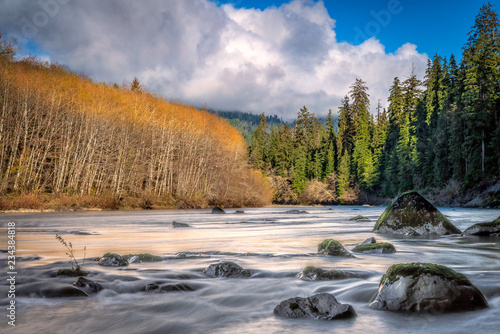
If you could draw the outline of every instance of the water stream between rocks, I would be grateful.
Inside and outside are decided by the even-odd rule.
[[[279,207],[244,209],[244,214],[236,214],[236,210],[228,209],[226,215],[211,215],[209,210],[141,211],[1,214],[0,219],[0,249],[7,249],[7,222],[16,222],[17,256],[22,257],[16,261],[16,332],[21,333],[300,333],[328,332],[343,333],[497,333],[500,326],[500,237],[447,236],[439,237],[410,237],[373,234],[372,228],[385,207],[334,206],[330,207],[298,207],[293,209],[308,211],[302,214],[282,213],[292,209]],[[428,262],[444,265],[466,275],[484,294],[490,307],[481,311],[445,314],[410,314],[371,310],[368,306],[376,295],[381,277],[393,263]],[[358,315],[355,319],[332,321],[298,320],[274,317],[273,308],[287,298],[310,296],[322,292],[332,293],[340,303],[352,304]],[[83,246],[87,248],[87,260],[83,268],[91,273],[87,278],[102,285],[105,289],[88,297],[51,298],[36,297],[37,291],[59,284],[71,285],[77,278],[54,276],[58,269],[70,268],[64,247],[55,238],[56,233],[72,244],[78,258],[83,259]],[[317,254],[317,245],[326,238],[334,238],[348,250],[372,235],[380,242],[391,242],[398,251],[393,254],[355,254],[357,258],[336,258]],[[500,215],[500,210],[439,208],[461,231],[478,222],[492,221]],[[122,254],[149,253],[162,256],[164,262],[134,263],[126,267],[104,267],[91,260],[107,252]],[[295,277],[303,268],[310,265],[328,269],[342,269],[356,272],[362,277],[331,281],[304,281]],[[253,272],[251,278],[209,278],[202,271],[210,265],[222,261],[232,261]],[[6,253],[2,252],[0,279],[1,333],[7,333],[7,289]],[[185,283],[192,291],[153,293],[143,291],[150,282],[162,285]],[[178,252],[203,252],[202,256],[180,259],[175,258]],[[172,221],[188,224],[192,227],[172,227]],[[348,220],[358,215],[366,216],[369,220],[359,221]]]

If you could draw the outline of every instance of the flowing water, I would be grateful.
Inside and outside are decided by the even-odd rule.
[[[371,230],[384,207],[333,207],[294,207],[308,212],[303,214],[282,213],[292,208],[267,208],[245,209],[243,215],[227,209],[227,215],[212,215],[206,210],[90,212],[4,214],[0,216],[0,249],[7,249],[7,222],[16,222],[17,253],[16,298],[16,328],[8,328],[7,308],[6,254],[1,252],[0,293],[0,333],[35,333],[308,333],[318,332],[355,333],[497,333],[500,326],[500,238],[446,236],[440,237],[410,237],[372,234]],[[445,314],[413,314],[371,310],[368,306],[376,295],[381,277],[392,263],[429,262],[448,266],[466,275],[484,294],[490,307],[481,311]],[[340,303],[352,304],[358,315],[355,319],[334,321],[294,320],[274,316],[273,309],[283,300],[293,297],[304,297],[323,292],[332,293]],[[105,290],[88,297],[49,298],[36,297],[38,291],[63,284],[70,286],[76,278],[55,276],[58,269],[70,267],[64,248],[55,238],[56,233],[72,244],[79,259],[83,258],[83,246],[88,250],[84,269],[91,272],[88,278],[101,284]],[[349,250],[370,236],[396,245],[397,253],[374,255],[356,254],[356,258],[336,258],[316,254],[318,244],[326,238],[336,239]],[[500,210],[442,208],[442,212],[461,230],[479,222],[491,221],[500,215]],[[131,264],[127,267],[102,267],[91,259],[107,252],[123,254],[148,253],[162,256],[163,262]],[[356,272],[361,278],[330,281],[302,281],[295,276],[308,265],[331,269],[342,269]],[[232,261],[253,272],[252,278],[209,278],[202,272],[207,266],[222,261]],[[148,283],[167,284],[183,283],[195,290],[160,293],[143,292]],[[206,252],[203,257],[176,259],[175,253],[188,252]],[[172,221],[190,224],[190,228],[172,228]],[[357,215],[368,217],[370,221],[350,221]]]

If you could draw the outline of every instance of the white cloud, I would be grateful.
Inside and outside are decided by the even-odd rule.
[[[359,46],[336,42],[335,20],[330,17],[323,3],[306,0],[296,0],[278,7],[271,7],[265,10],[236,8],[231,5],[218,6],[207,0],[154,0],[143,2],[129,0],[89,1],[45,0],[44,2],[58,5],[56,15],[48,16],[48,20],[31,39],[55,60],[66,64],[75,71],[83,71],[97,80],[108,82],[130,80],[136,75],[147,87],[169,98],[200,106],[206,103],[210,108],[262,112],[282,115],[286,118],[294,117],[303,104],[316,114],[323,115],[330,109],[336,111],[341,98],[348,93],[349,87],[358,76],[368,83],[373,107],[379,97],[385,104],[390,86],[394,77],[407,75],[414,63],[420,76],[426,68],[427,55],[418,53],[415,45],[405,44],[393,54],[387,54],[379,41],[371,37]],[[37,2],[24,0],[15,2],[0,2],[0,12],[7,13],[0,17],[0,30],[22,34],[26,18],[32,22],[34,15],[42,9]]]

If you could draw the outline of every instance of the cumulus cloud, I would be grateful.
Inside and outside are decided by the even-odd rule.
[[[0,31],[16,37],[27,46],[37,45],[38,52],[77,71],[82,71],[96,80],[107,82],[121,82],[137,76],[145,86],[168,98],[200,106],[205,105],[214,109],[250,111],[281,115],[291,119],[304,104],[318,115],[324,115],[330,109],[336,111],[340,101],[356,78],[362,78],[369,86],[373,110],[379,98],[385,106],[389,88],[394,77],[408,75],[413,63],[421,76],[426,67],[427,55],[417,52],[414,44],[404,44],[394,54],[386,53],[383,45],[374,37],[357,46],[337,41],[334,21],[321,1],[297,0],[264,10],[237,8],[230,4],[220,5],[208,0],[151,0],[143,2],[128,0],[90,0],[84,1],[64,0],[16,1],[0,0]]]

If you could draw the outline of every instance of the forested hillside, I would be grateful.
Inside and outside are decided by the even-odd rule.
[[[207,110],[225,119],[243,135],[248,144],[251,144],[253,134],[259,124],[260,120],[259,115],[253,114],[249,112],[233,111],[221,111]],[[281,118],[276,115],[266,116],[266,121],[267,125],[266,129],[269,131],[273,126],[280,125],[284,125],[285,123]]]
[[[177,103],[172,103],[143,90],[136,80],[130,87],[119,87],[95,82],[81,74],[74,73],[61,65],[44,63],[36,59],[14,60],[14,46],[0,37],[1,46],[0,65],[0,209],[32,208],[39,209],[64,206],[113,208],[126,207],[205,207],[209,205],[236,206],[261,206],[269,203],[269,187],[261,173],[249,167],[246,156],[247,146],[241,134],[226,121],[210,113]]]
[[[418,78],[411,68],[405,77],[394,78],[386,111],[377,106],[377,112],[370,114],[369,89],[361,78],[356,79],[339,107],[339,124],[336,132],[330,115],[325,127],[304,107],[299,112],[294,130],[284,126],[276,126],[267,132],[264,117],[253,135],[250,157],[252,163],[272,177],[275,191],[275,201],[285,203],[348,203],[365,202],[373,195],[391,197],[403,191],[414,189],[424,191],[446,189],[451,193],[472,187],[481,182],[498,180],[500,176],[500,40],[498,15],[490,4],[482,6],[463,49],[462,60],[458,64],[453,54],[449,58],[436,55],[428,63],[425,78]]]

